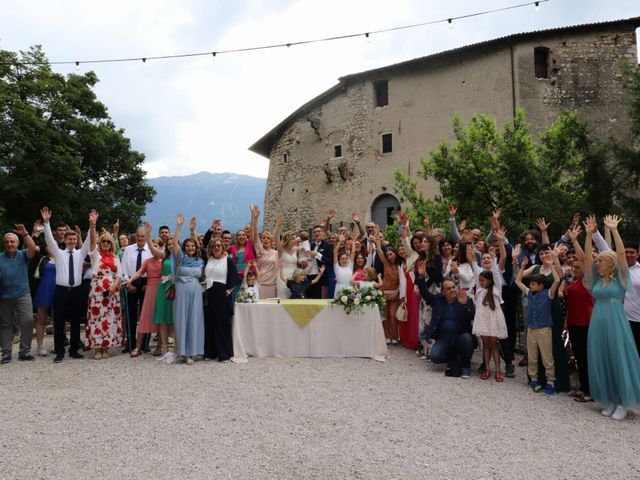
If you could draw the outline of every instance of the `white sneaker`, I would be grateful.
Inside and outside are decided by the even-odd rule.
[[[39,356],[44,357],[48,355],[47,349],[43,346],[37,348],[37,352]]]
[[[171,364],[175,363],[176,359],[176,356],[174,352],[167,352],[167,353],[164,358],[164,360],[163,362],[167,364]]]
[[[611,418],[615,420],[620,421],[625,419],[627,415],[627,409],[621,405],[617,405],[614,412],[613,413]]]
[[[606,406],[605,407],[601,412],[603,416],[611,416],[614,412],[616,410],[616,406],[615,404],[611,404]]]
[[[193,365],[195,363],[193,358],[191,357],[187,357],[186,363],[188,364],[186,365]]]

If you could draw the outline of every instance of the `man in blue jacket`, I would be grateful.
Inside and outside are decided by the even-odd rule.
[[[469,378],[470,362],[476,344],[472,331],[472,323],[475,313],[475,307],[472,300],[468,298],[466,290],[457,291],[453,281],[443,281],[441,294],[434,294],[428,291],[425,278],[426,268],[424,262],[418,262],[416,284],[424,301],[432,307],[432,316],[429,328],[429,338],[435,339],[435,343],[431,349],[431,361],[436,364],[447,363],[448,367],[445,373],[448,376],[460,376],[464,378]]]

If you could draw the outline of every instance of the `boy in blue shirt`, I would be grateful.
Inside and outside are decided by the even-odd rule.
[[[554,393],[555,370],[552,348],[552,327],[553,323],[551,310],[552,306],[552,300],[555,296],[560,282],[560,277],[554,265],[554,255],[548,255],[545,259],[545,266],[551,270],[554,280],[549,290],[545,288],[546,277],[541,274],[531,275],[529,287],[522,283],[523,273],[529,261],[528,257],[524,257],[515,282],[517,286],[528,299],[526,317],[527,330],[528,374],[530,378],[530,385],[535,392],[542,390],[545,394],[550,395]],[[538,380],[538,362],[539,352],[543,362],[547,383],[543,389]]]

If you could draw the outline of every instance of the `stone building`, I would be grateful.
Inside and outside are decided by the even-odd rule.
[[[321,220],[329,207],[337,208],[336,224],[349,223],[352,210],[384,226],[400,204],[394,193],[393,172],[399,168],[417,180],[419,188],[431,196],[438,193],[437,183],[416,178],[421,159],[443,141],[453,140],[451,120],[455,112],[466,122],[473,114],[492,113],[499,125],[513,118],[516,108],[524,108],[534,136],[539,133],[564,109],[578,109],[602,139],[610,134],[629,135],[627,108],[628,100],[621,84],[620,61],[624,59],[635,62],[637,58],[636,30],[640,25],[640,17],[629,19],[516,34],[384,67],[342,77],[336,85],[304,104],[249,148],[253,151],[270,159],[270,164],[264,205],[266,226],[272,226],[277,212],[286,212],[292,228],[308,227]]]

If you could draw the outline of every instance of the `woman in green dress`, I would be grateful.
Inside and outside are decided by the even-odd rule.
[[[170,257],[170,246],[172,241],[170,238],[166,245],[162,244],[160,239],[159,244],[162,248],[155,247],[152,242],[148,242],[149,247],[153,255],[159,258],[163,258],[161,279],[155,299],[155,304],[153,318],[153,323],[160,326],[159,336],[160,334],[161,354],[159,361],[166,363],[172,363],[175,359],[175,355],[168,350],[168,341],[169,329],[173,324],[173,309],[172,300],[168,299],[166,295],[173,282]],[[144,222],[145,231],[147,232],[147,238],[151,238],[152,225],[148,222]]]

